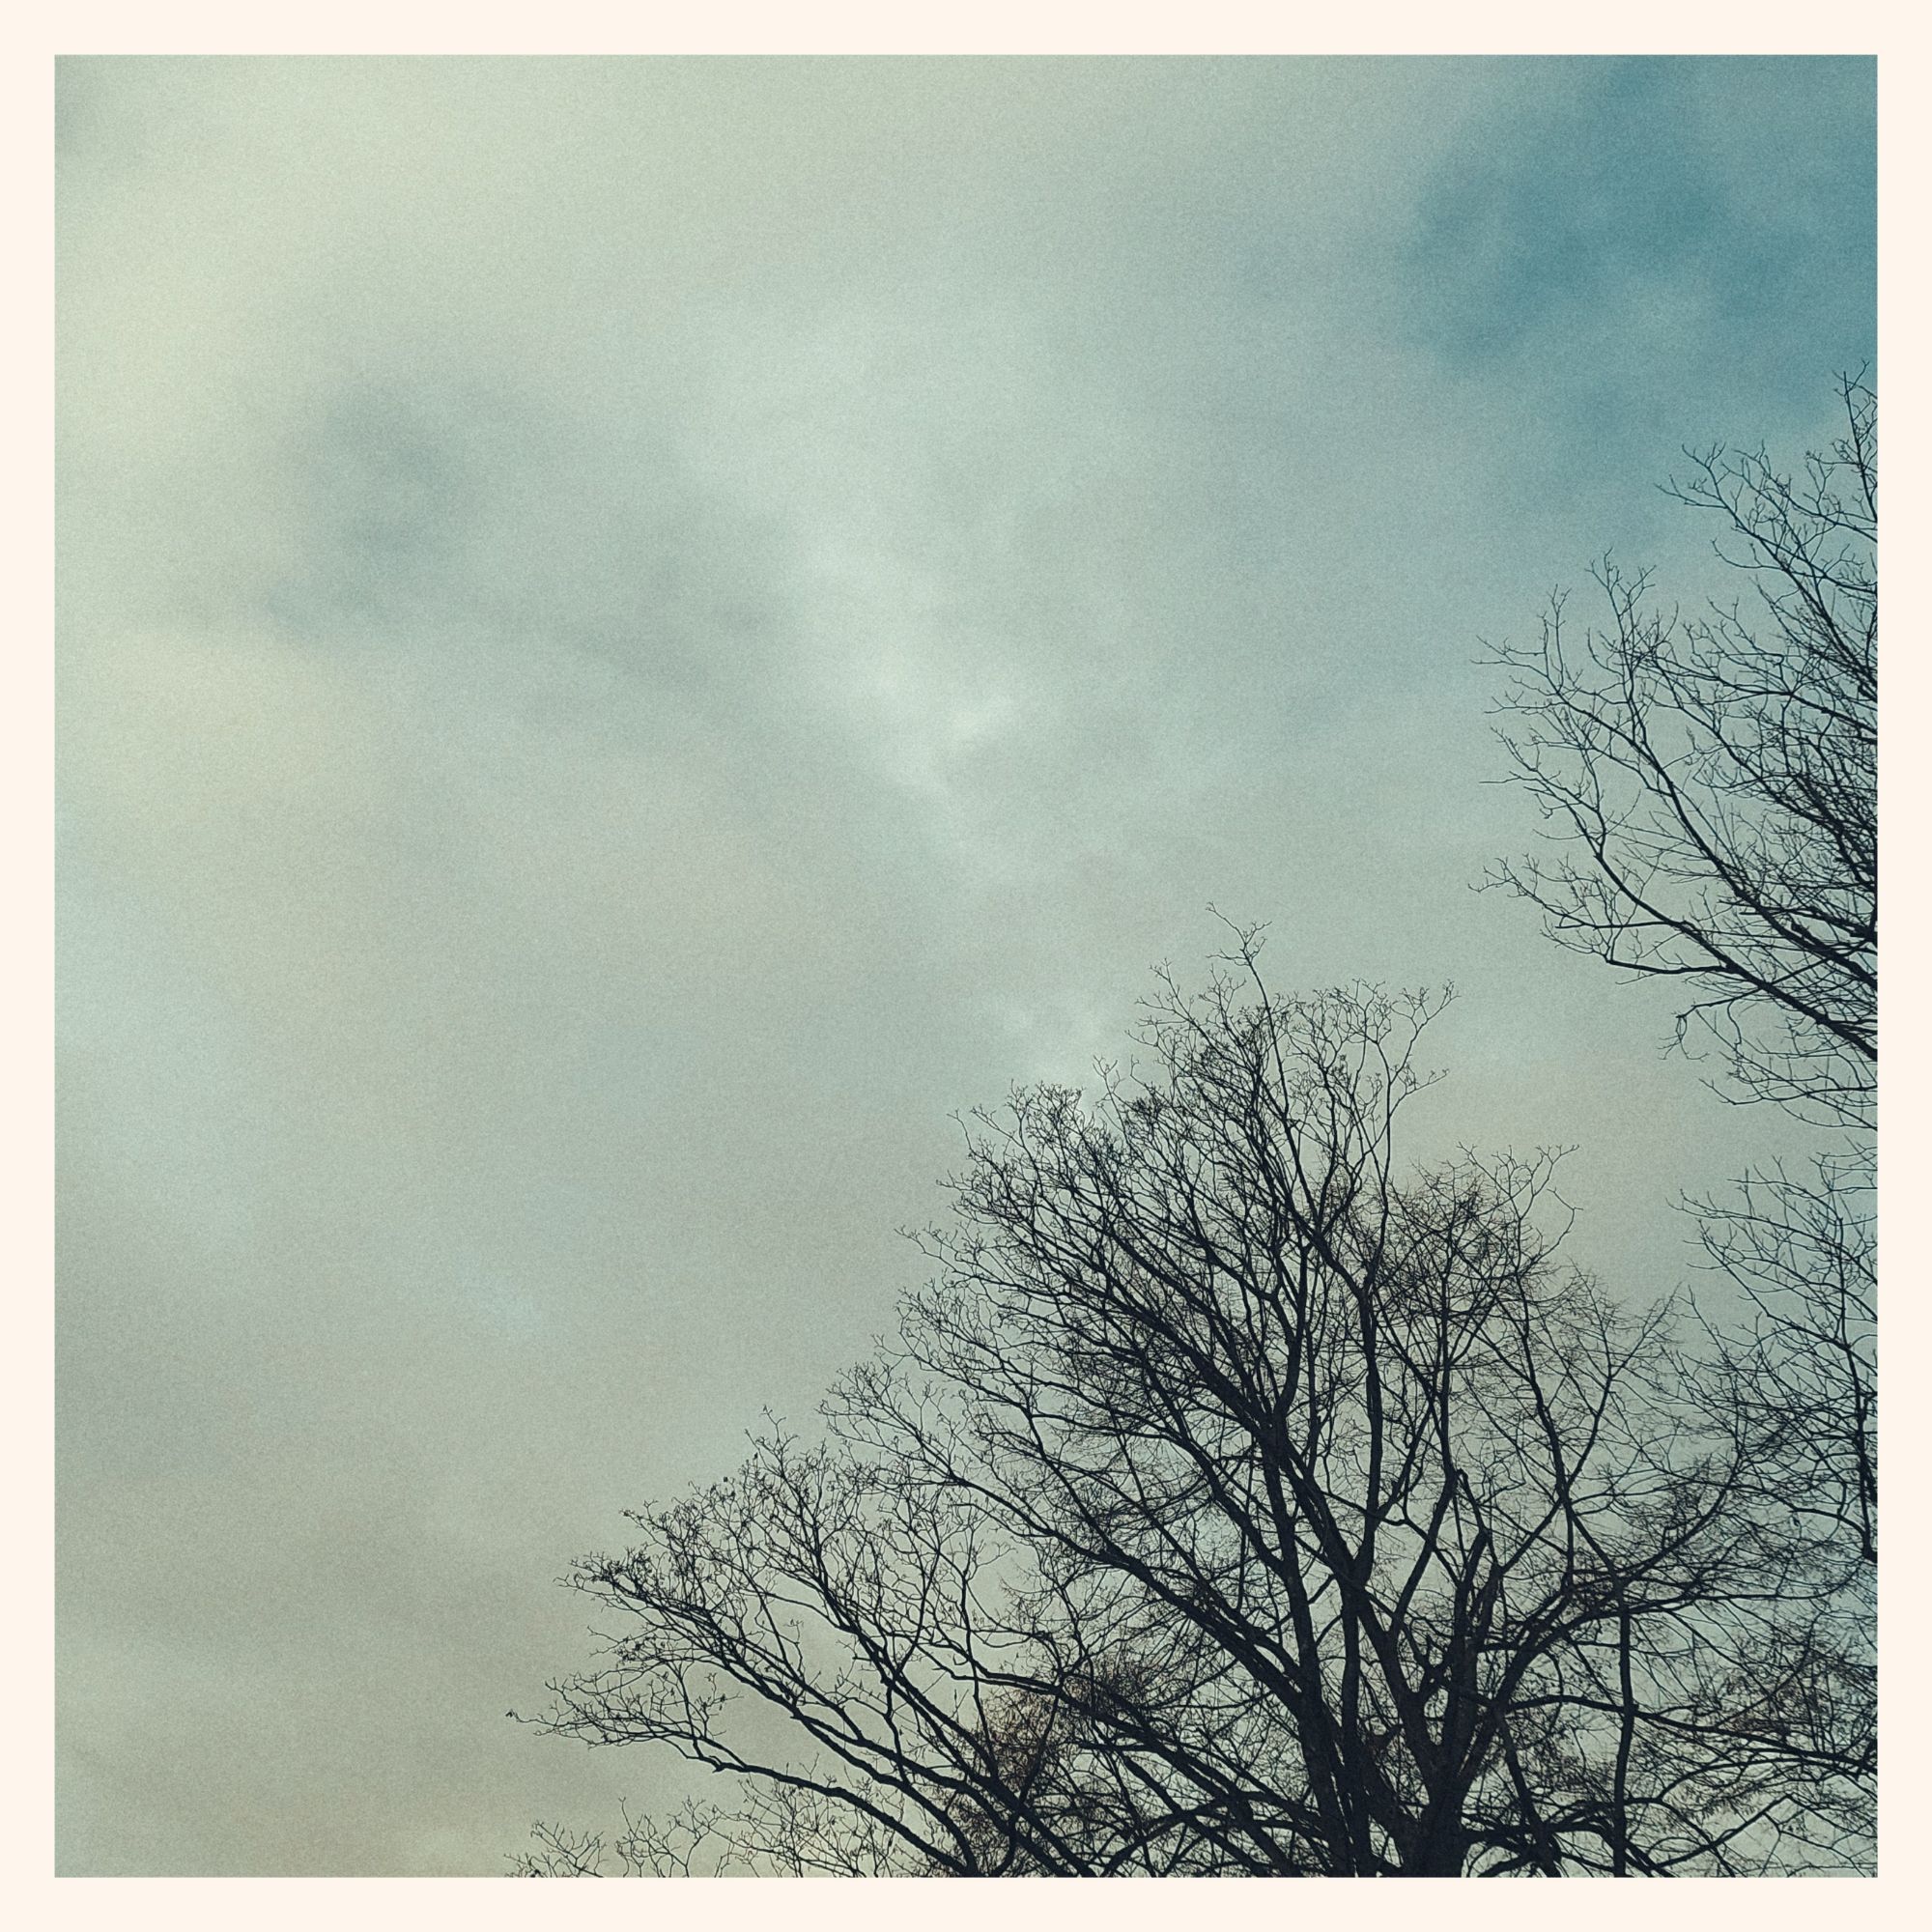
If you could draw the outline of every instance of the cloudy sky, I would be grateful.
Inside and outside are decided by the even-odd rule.
[[[1833,376],[1873,355],[1873,70],[1868,62],[84,61],[60,72],[60,1835],[64,1870],[115,1873],[497,1872],[538,1816],[600,1825],[669,1788],[652,1760],[558,1745],[504,1719],[589,1654],[583,1605],[554,1585],[575,1553],[623,1539],[621,1512],[726,1470],[762,1407],[801,1420],[920,1272],[895,1230],[936,1214],[961,1110],[1114,1049],[1157,960],[1195,975],[1222,937],[1206,908],[1272,923],[1267,963],[1284,987],[1359,978],[1459,985],[1426,1128],[1443,1144],[1568,1144],[1578,1254],[1634,1295],[1674,1286],[1690,1263],[1671,1195],[1722,1180],[1776,1127],[1719,1108],[1658,1047],[1665,1009],[1543,943],[1523,908],[1469,889],[1488,860],[1534,838],[1525,802],[1496,786],[1480,639],[1516,637],[1610,544],[1692,602],[1716,585],[1703,531],[1655,491],[1687,443],[1761,439],[1792,457],[1829,433]]]

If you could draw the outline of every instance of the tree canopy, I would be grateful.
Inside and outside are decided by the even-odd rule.
[[[1738,1292],[1743,1318],[1680,1294],[1639,1303],[1572,1264],[1551,1155],[1408,1156],[1407,1109],[1433,1080],[1421,1045],[1446,996],[1353,986],[1291,996],[1269,986],[1250,930],[1197,992],[1162,974],[1126,1065],[1105,1067],[1097,1094],[1037,1085],[973,1118],[947,1221],[922,1236],[933,1278],[903,1301],[896,1338],[838,1383],[810,1440],[772,1424],[732,1478],[636,1518],[629,1547],[582,1560],[569,1579],[600,1605],[608,1647],[590,1670],[556,1682],[548,1728],[597,1745],[655,1744],[725,1779],[732,1796],[597,1837],[543,1827],[524,1871],[1390,1875],[1772,1873],[1866,1868],[1874,1859],[1876,1468],[1871,1135],[1876,1055],[1875,400],[1848,381],[1845,436],[1795,484],[1757,454],[1704,453],[1681,500],[1721,520],[1756,598],[1692,618],[1650,608],[1648,579],[1601,571],[1610,624],[1576,638],[1558,599],[1535,646],[1506,649],[1505,746],[1559,849],[1493,875],[1536,905],[1556,942],[1687,989],[1674,1038],[1716,1038],[1726,1097],[1778,1104],[1827,1136],[1812,1167],[1744,1174],[1731,1200],[1694,1204],[1706,1259]]]

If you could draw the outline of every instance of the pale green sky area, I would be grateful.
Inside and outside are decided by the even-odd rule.
[[[622,1540],[621,1512],[729,1468],[763,1406],[801,1421],[921,1270],[893,1230],[937,1214],[958,1110],[1117,1049],[1157,959],[1194,975],[1219,940],[1206,905],[1270,922],[1276,981],[1458,982],[1420,1144],[1571,1144],[1577,1252],[1634,1295],[1673,1286],[1690,1259],[1668,1203],[1780,1143],[1776,1121],[1722,1109],[1658,1049],[1668,1009],[1548,947],[1522,909],[1468,885],[1534,832],[1488,740],[1479,637],[1519,636],[1605,544],[1659,564],[1690,602],[1717,584],[1698,530],[1654,491],[1686,441],[1764,437],[1792,456],[1829,431],[1831,379],[1872,354],[1872,71],[1869,63],[410,63],[67,61],[60,116],[60,1825],[62,1868],[89,1872],[496,1872],[538,1815],[598,1825],[674,1787],[649,1757],[567,1748],[504,1720],[589,1653],[582,1607],[552,1583],[580,1549]]]

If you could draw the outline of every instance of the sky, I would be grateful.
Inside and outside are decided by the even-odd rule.
[[[1690,607],[1724,585],[1703,528],[1657,490],[1690,444],[1765,441],[1788,463],[1831,435],[1833,378],[1874,358],[1874,67],[1861,60],[81,60],[61,62],[58,90],[58,1861],[70,1874],[498,1873],[539,1817],[603,1827],[680,1787],[648,1754],[567,1747],[508,1719],[591,1656],[585,1605],[554,1580],[637,1509],[730,1469],[765,1409],[806,1426],[828,1380],[866,1351],[923,1265],[896,1231],[938,1216],[963,1111],[1121,1052],[1156,962],[1198,980],[1232,919],[1270,923],[1265,968],[1284,991],[1362,979],[1456,987],[1414,1151],[1564,1145],[1577,1256],[1634,1298],[1689,1278],[1688,1226],[1670,1207],[1777,1147],[1778,1122],[1720,1106],[1661,1043],[1669,1008],[1543,941],[1527,909],[1472,884],[1536,838],[1533,808],[1497,780],[1483,641],[1518,638],[1610,547]]]

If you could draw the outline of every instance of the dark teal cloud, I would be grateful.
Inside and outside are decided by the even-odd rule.
[[[1498,99],[1464,126],[1459,144],[1418,203],[1400,274],[1407,328],[1466,376],[1524,383],[1546,403],[1594,415],[1606,430],[1648,418],[1647,398],[1705,379],[1726,397],[1796,386],[1813,392],[1837,365],[1859,366],[1872,356],[1875,292],[1875,63],[1861,59],[1602,60],[1513,63]]]

